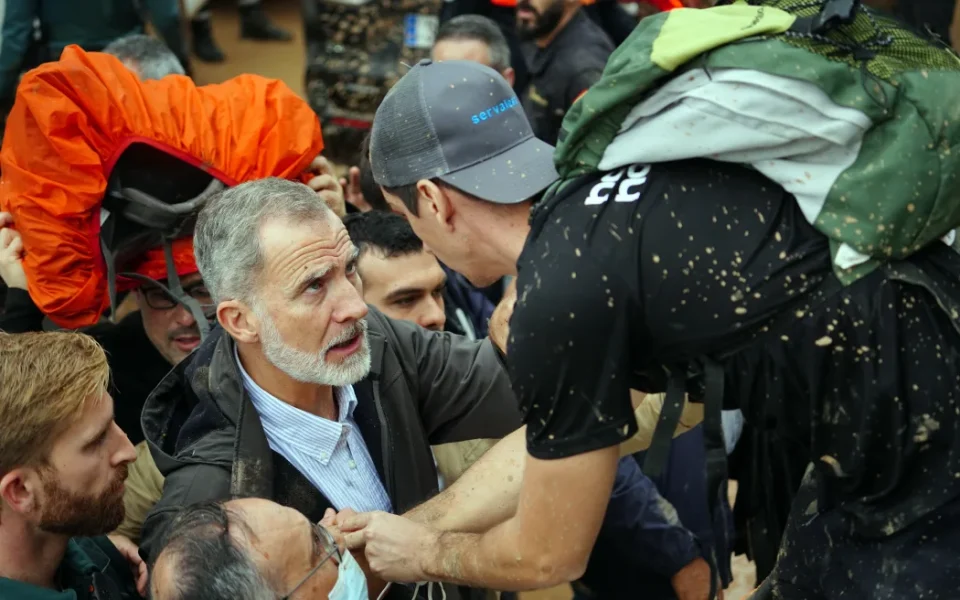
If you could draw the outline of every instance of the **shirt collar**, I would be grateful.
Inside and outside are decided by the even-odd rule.
[[[351,421],[358,401],[352,386],[334,387],[334,394],[337,401],[338,413],[338,421],[332,421],[307,412],[293,406],[263,389],[247,372],[241,362],[237,348],[234,345],[234,357],[240,373],[243,385],[260,418],[268,439],[272,437],[281,438],[285,442],[312,453],[318,451],[318,445],[325,448],[327,458],[331,455],[339,438],[340,427]],[[293,431],[290,427],[291,422],[301,423],[306,426],[301,430]],[[330,435],[334,428],[337,434],[333,440]],[[310,433],[316,433],[320,438],[316,437]]]

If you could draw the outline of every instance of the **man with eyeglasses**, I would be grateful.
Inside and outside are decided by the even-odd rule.
[[[206,502],[193,505],[178,513],[166,531],[160,552],[150,571],[149,597],[154,600],[181,600],[191,598],[210,600],[322,599],[339,600],[366,600],[368,596],[367,578],[361,566],[343,546],[342,537],[311,521],[297,511],[264,499],[246,498],[224,502]],[[382,584],[374,584],[372,591],[377,594]]]
[[[142,286],[131,280],[120,280],[117,289],[134,295],[139,310],[130,314],[117,323],[103,322],[87,330],[107,351],[113,376],[111,394],[115,399],[116,421],[134,444],[139,444],[144,438],[140,424],[140,413],[145,399],[168,371],[192,352],[200,342],[199,328],[190,311],[179,305],[158,287]],[[9,214],[0,212],[0,275],[9,287],[4,314],[0,318],[0,329],[9,333],[18,333],[43,330],[44,315],[30,298],[22,265],[22,246]],[[185,290],[203,305],[211,302],[193,258],[192,239],[184,238],[173,243],[175,265]],[[162,250],[158,248],[147,251],[134,272],[161,282],[166,276],[166,268]]]

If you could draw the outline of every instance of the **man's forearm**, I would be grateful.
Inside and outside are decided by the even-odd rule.
[[[576,579],[578,575],[544,573],[543,562],[535,556],[525,556],[518,550],[519,538],[511,532],[515,524],[511,520],[499,525],[485,534],[450,532],[440,534],[434,552],[428,558],[424,568],[430,580],[442,581],[462,585],[507,591],[523,591],[545,587],[544,581],[564,582]]]
[[[582,575],[601,524],[615,475],[618,449],[612,447],[558,461],[533,460],[525,476],[526,487],[515,515],[483,534],[452,532],[439,533],[422,556],[421,570],[431,580],[506,591],[520,591],[547,587],[575,580]],[[571,490],[572,479],[586,487]],[[563,471],[569,469],[571,477],[563,477]]]
[[[435,529],[452,532],[483,532],[505,521],[516,513],[522,482],[526,453],[525,428],[521,428],[505,437],[488,451],[449,488],[425,503],[413,509],[404,515],[411,520],[428,525]]]

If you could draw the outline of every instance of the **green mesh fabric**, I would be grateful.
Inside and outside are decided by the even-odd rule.
[[[960,70],[954,52],[945,45],[936,43],[904,27],[902,23],[862,7],[854,22],[841,28],[823,35],[788,32],[778,37],[787,43],[857,68],[864,68],[873,75],[885,81],[892,82],[896,76],[904,72],[921,68],[929,70]],[[816,15],[822,8],[823,2],[818,0],[767,0],[751,3],[775,7],[802,18]],[[864,61],[859,60],[871,55],[876,55]]]

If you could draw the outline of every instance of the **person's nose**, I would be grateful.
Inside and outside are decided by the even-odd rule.
[[[343,284],[338,286],[337,295],[335,299],[336,304],[332,313],[332,317],[334,321],[342,323],[359,320],[368,314],[368,308],[359,291],[353,284],[346,280],[344,280]]]
[[[176,324],[182,327],[188,327],[195,324],[196,320],[188,308],[182,304],[178,304],[172,309],[174,313],[173,317]]]
[[[113,426],[118,437],[118,446],[112,457],[112,462],[114,466],[133,463],[136,459],[136,450],[126,434],[114,421]]]
[[[442,330],[445,324],[446,317],[443,304],[435,298],[430,297],[424,303],[424,309],[417,321],[420,326],[427,329],[438,330]]]

